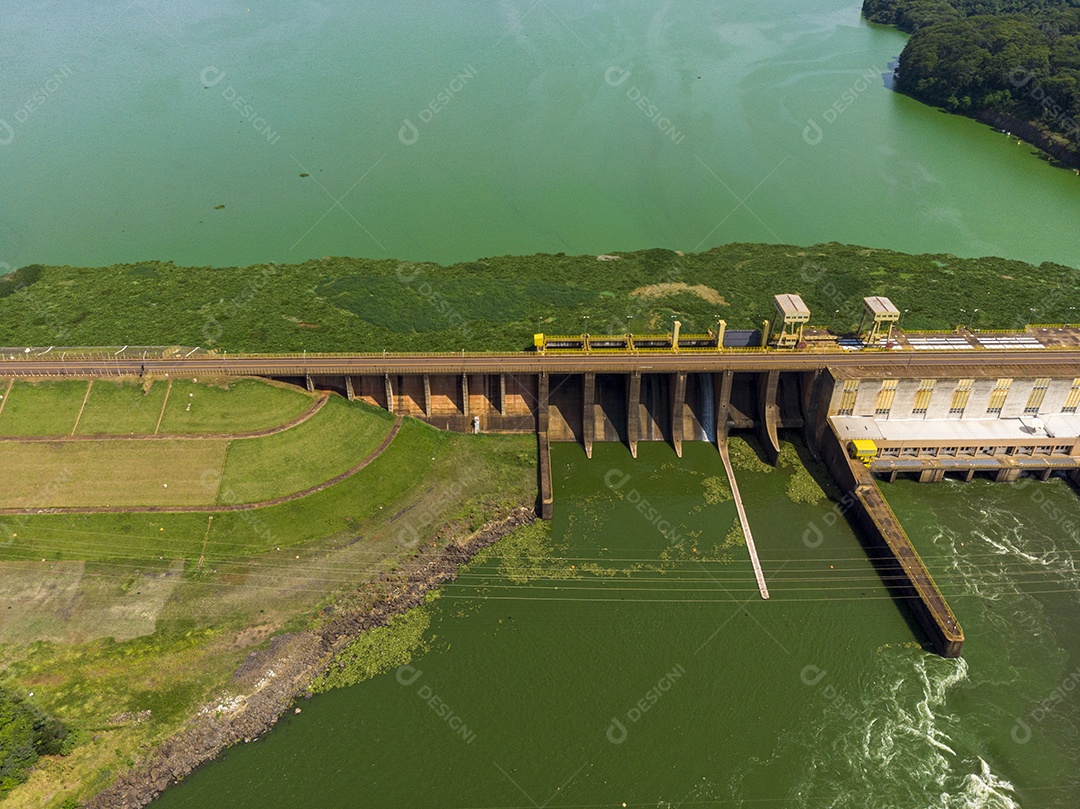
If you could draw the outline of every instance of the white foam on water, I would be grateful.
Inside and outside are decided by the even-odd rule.
[[[988,763],[978,756],[963,756],[951,734],[959,729],[960,719],[947,710],[948,694],[970,682],[966,660],[942,660],[915,649],[884,650],[857,694],[844,693],[837,683],[838,697],[825,704],[820,722],[796,744],[803,749],[794,754],[807,762],[807,771],[788,797],[791,806],[808,808],[826,806],[836,809],[908,809],[915,806],[937,809],[961,809],[968,807],[1011,809],[1018,807],[1012,783],[992,771]]]
[[[965,809],[982,809],[986,807],[1003,807],[1010,809],[1021,806],[1014,798],[1015,788],[1010,782],[994,774],[989,765],[980,757],[976,757],[980,767],[979,773],[970,773],[965,780],[962,790],[949,805]]]

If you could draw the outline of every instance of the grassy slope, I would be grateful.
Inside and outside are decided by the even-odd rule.
[[[233,441],[229,447],[219,494],[219,503],[256,502],[300,491],[352,468],[375,449],[393,426],[394,417],[385,411],[358,403],[348,403],[338,398],[331,398],[316,417],[286,431],[269,437]]]
[[[920,256],[834,244],[809,247],[734,244],[683,257],[665,249],[628,253],[620,261],[600,262],[593,256],[498,257],[446,267],[336,257],[297,265],[224,269],[176,267],[167,263],[86,269],[46,268],[35,283],[0,299],[0,345],[107,344],[198,345],[233,351],[337,351],[519,349],[530,345],[533,331],[578,332],[588,314],[591,332],[667,329],[671,314],[678,312],[688,330],[706,329],[720,315],[733,327],[754,327],[771,314],[773,293],[800,292],[817,315],[818,325],[853,326],[858,322],[862,296],[881,293],[909,312],[904,324],[910,328],[954,327],[962,308],[981,310],[976,326],[999,329],[1027,322],[1069,321],[1068,294],[1077,285],[1077,270],[1054,264],[1032,265],[997,258],[961,259],[948,255]],[[663,281],[709,286],[724,296],[728,305],[718,305],[686,292],[653,301],[630,295],[633,289]]]
[[[116,382],[109,380],[95,380],[78,426],[76,433],[81,435],[102,434],[149,434],[154,432],[165,400],[167,381],[159,381],[152,385],[145,392],[142,385],[129,382]]]
[[[0,415],[0,435],[69,435],[74,427],[87,389],[87,380],[70,380],[35,382],[16,380],[6,397],[6,402]]]
[[[246,432],[274,427],[296,417],[311,406],[313,397],[296,389],[273,385],[250,379],[205,381],[174,379],[160,427],[160,433]]]
[[[37,444],[0,443],[0,466],[6,473],[0,506],[19,508],[78,506],[169,506],[256,502],[305,490],[352,468],[372,452],[392,428],[394,416],[379,409],[333,397],[314,417],[276,435],[235,440],[113,441]],[[170,421],[186,432],[198,427],[214,430],[244,428],[244,418],[255,413],[258,425],[281,423],[311,406],[310,396],[253,380],[236,380],[230,390],[185,382],[174,383],[173,388],[192,409],[177,405]],[[152,432],[164,399],[164,384],[154,384],[157,396],[145,395],[139,385],[95,381],[80,424],[97,433]],[[33,411],[12,411],[12,432],[47,432],[60,422],[72,424],[87,387],[69,382],[36,385],[20,382],[10,402],[33,400]],[[38,413],[52,414],[46,418],[29,418]]]

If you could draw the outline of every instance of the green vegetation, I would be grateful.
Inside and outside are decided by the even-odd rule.
[[[406,664],[419,652],[427,651],[424,636],[430,625],[430,613],[423,605],[393,618],[388,625],[370,630],[352,640],[338,657],[335,665],[312,684],[311,690],[317,693],[356,684],[382,673]],[[433,593],[426,600],[427,604],[437,596]]]
[[[391,429],[395,418],[386,411],[360,403],[349,403],[332,397],[315,417],[286,431],[267,437],[232,441],[228,450],[219,497],[220,503],[242,503],[257,502],[300,491],[347,471],[373,452]]]
[[[165,399],[167,381],[159,381],[151,385],[98,379],[94,382],[75,433],[82,435],[105,434],[151,434],[155,431]]]
[[[489,563],[496,562],[498,575],[516,584],[526,584],[534,580],[553,579],[568,580],[578,578],[581,573],[562,556],[552,540],[550,523],[538,521],[518,529],[497,544],[481,551],[466,568],[465,572],[472,572]]]
[[[0,345],[50,345],[60,340],[54,325],[64,323],[63,342],[81,345],[199,345],[232,352],[521,350],[531,346],[533,332],[578,333],[587,314],[592,333],[665,330],[676,313],[687,331],[707,330],[722,316],[732,328],[757,327],[772,314],[772,294],[785,291],[802,293],[820,325],[841,329],[857,326],[863,295],[884,294],[909,311],[902,324],[909,328],[953,327],[961,308],[979,309],[978,328],[1005,328],[1028,322],[1061,322],[1069,320],[1069,291],[1076,287],[1076,270],[1059,264],[1032,265],[998,258],[962,259],[947,255],[913,255],[834,244],[803,248],[779,245],[732,244],[692,255],[657,249],[623,254],[619,261],[598,261],[595,256],[545,255],[491,258],[451,266],[417,265],[402,276],[399,262],[336,257],[297,265],[230,269],[184,268],[159,262],[152,277],[133,277],[134,264],[90,269],[47,267],[36,283],[0,300]],[[162,430],[207,429],[206,423],[186,427],[173,417],[196,418],[197,403],[188,412],[179,380],[174,385]],[[660,282],[671,284],[660,297],[647,297],[640,290]],[[726,304],[677,284],[714,290]],[[263,423],[280,422],[280,412]]]
[[[312,397],[293,388],[276,385],[253,379],[192,380],[174,379],[159,432],[172,434],[249,432],[278,426],[298,416],[312,405]]]
[[[736,547],[745,546],[746,542],[745,535],[740,521],[737,517],[733,522],[728,531],[723,542],[720,546],[721,549],[728,549]]]
[[[0,463],[7,475],[0,506],[13,508],[175,506],[252,503],[304,491],[353,468],[376,449],[393,425],[394,416],[380,409],[334,397],[309,419],[273,435],[252,438],[142,441],[113,440],[43,443],[0,442]],[[251,379],[234,382],[235,406],[228,391],[198,383],[174,384],[174,390],[191,395],[192,411],[178,409],[174,422],[194,413],[182,426],[188,430],[199,424],[212,430],[243,427],[240,416],[258,409],[259,424],[271,417],[285,421],[313,404],[310,396]],[[80,427],[86,423],[88,412],[93,432],[117,433],[116,424],[152,433],[164,400],[165,384],[157,382],[145,396],[137,385],[94,381]],[[18,383],[10,402],[13,416],[8,426],[19,433],[50,432],[59,424],[75,424],[71,409],[86,396],[86,383],[65,382],[36,385]],[[17,400],[33,402],[33,409],[14,410]],[[34,417],[40,413],[52,413],[51,418]]]
[[[864,0],[863,12],[870,21],[893,25],[914,33],[900,57],[897,89],[925,102],[958,113],[993,120],[1001,116],[1032,123],[1065,151],[1055,156],[1080,157],[1080,0],[1042,0],[1034,2],[1019,0]]]
[[[66,728],[57,720],[47,716],[34,706],[5,689],[0,688],[0,797],[28,778],[28,769],[33,766],[41,755],[56,755],[65,751],[65,742],[68,736]]]
[[[0,435],[70,435],[74,427],[88,386],[87,380],[69,380],[34,382],[16,379],[5,396],[3,409],[0,413]]]
[[[223,440],[145,442],[123,441],[93,441],[73,443],[0,443],[0,468],[4,468],[5,484],[0,501],[6,508],[39,508],[55,506],[113,506],[169,505],[178,506],[213,504],[217,496],[218,476],[224,462],[228,443]]]
[[[39,280],[45,269],[42,265],[30,265],[0,277],[0,298],[4,298],[30,286]]]
[[[733,493],[728,483],[725,479],[718,477],[710,477],[704,479],[702,482],[704,492],[705,502],[709,505],[715,505],[733,500]]]
[[[729,455],[733,469],[752,472],[759,472],[763,474],[771,474],[775,468],[762,459],[753,445],[746,438],[739,436],[730,437],[728,443]]]
[[[791,501],[815,505],[829,498],[827,494],[804,464],[793,444],[782,442],[778,463],[780,467],[792,470],[786,489],[786,494]]]

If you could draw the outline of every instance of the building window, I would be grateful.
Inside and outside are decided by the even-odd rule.
[[[950,416],[959,418],[962,417],[967,405],[974,379],[960,379],[955,390],[949,412]]]
[[[936,380],[932,379],[922,379],[916,392],[912,414],[915,415],[926,415],[935,385]]]
[[[1047,391],[1050,382],[1049,378],[1037,378],[1024,410],[1024,415],[1037,415],[1041,407]]]
[[[997,382],[991,394],[987,410],[987,415],[1000,415],[1012,383],[1012,378],[1000,378]]]
[[[1076,413],[1080,402],[1080,377],[1073,380],[1071,388],[1066,398],[1062,411],[1064,413]]]
[[[852,416],[859,387],[859,380],[848,380],[844,382],[838,411],[838,415],[843,416]]]
[[[881,388],[878,393],[875,408],[875,416],[887,418],[890,413],[897,386],[897,380],[893,379],[882,380]]]

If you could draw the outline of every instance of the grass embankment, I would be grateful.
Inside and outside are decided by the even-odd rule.
[[[580,333],[586,314],[591,333],[668,330],[676,313],[687,331],[704,331],[722,316],[732,328],[757,327],[773,314],[772,294],[798,291],[815,314],[813,324],[845,331],[858,325],[864,295],[888,295],[906,314],[902,325],[910,329],[953,328],[964,310],[979,315],[965,324],[983,328],[1009,328],[1029,322],[1066,322],[1078,271],[1058,264],[1033,265],[996,258],[962,259],[949,255],[914,255],[836,244],[804,248],[780,245],[733,244],[686,256],[660,249],[621,254],[620,260],[600,261],[594,256],[545,255],[489,258],[446,267],[381,260],[332,258],[291,265],[222,269],[177,267],[167,262],[89,269],[62,267],[23,269],[0,280],[0,345],[185,345],[251,352],[520,350],[531,345],[533,332]]]
[[[87,382],[17,382],[9,394],[10,403],[32,402],[36,412],[64,414],[64,418],[30,420],[28,412],[15,411],[11,421],[0,411],[0,421],[20,435],[36,435],[65,428],[68,436],[78,415],[69,411],[87,401],[76,432],[80,434],[91,402],[96,401],[91,434],[152,433],[164,405],[164,421],[177,433],[194,437],[155,441],[114,440],[36,443],[0,442],[0,465],[9,473],[0,495],[0,508],[101,507],[179,507],[260,502],[310,489],[355,467],[376,449],[392,428],[394,416],[361,403],[349,403],[334,397],[310,418],[272,435],[244,438],[194,438],[198,426],[206,436],[243,426],[249,414],[260,428],[279,426],[316,403],[313,396],[255,380],[233,381],[232,390],[190,381],[173,383],[172,392],[182,399],[149,398],[154,390],[165,391],[164,383],[153,384],[145,395],[137,385],[94,382],[87,397]],[[108,418],[107,406],[113,406],[118,417]],[[235,395],[235,412],[228,397]]]
[[[6,391],[0,416],[0,435],[26,435],[30,436],[49,435],[70,435],[75,426],[86,391],[88,382],[84,380],[63,380],[37,384],[16,379]]]
[[[184,724],[200,704],[227,702],[252,684],[230,677],[246,656],[278,634],[308,626],[327,605],[392,565],[419,544],[438,543],[447,524],[466,530],[535,497],[535,447],[527,436],[462,436],[443,433],[408,419],[386,451],[355,475],[319,493],[291,502],[244,513],[44,515],[7,518],[0,542],[0,686],[27,697],[35,707],[70,727],[74,738],[69,755],[42,757],[26,784],[14,788],[6,802],[12,807],[60,807],[69,799],[89,797]],[[388,414],[334,399],[310,421],[268,438],[237,440],[230,449],[222,485],[256,496],[260,478],[271,488],[291,486],[347,468],[381,441],[393,423]],[[230,410],[231,392],[215,399],[221,412],[201,424],[250,426]],[[284,391],[297,401],[272,417],[278,423],[311,405],[308,395]],[[121,411],[141,388],[107,392]],[[239,400],[255,389],[245,383],[234,386],[240,413],[248,406]],[[85,382],[80,390],[54,388],[52,394],[83,400]],[[192,412],[205,391],[194,387]],[[132,441],[126,444],[150,446],[160,442]]]
[[[229,447],[219,499],[221,503],[245,503],[269,499],[299,491],[347,471],[374,451],[393,425],[394,417],[388,412],[359,403],[350,404],[332,397],[315,417],[282,433],[262,438],[233,441]]]
[[[227,433],[250,432],[274,427],[296,418],[312,405],[312,396],[293,388],[254,379],[194,380],[189,379],[132,381],[92,380],[37,380],[15,379],[0,383],[0,436],[41,436],[154,434]]]

